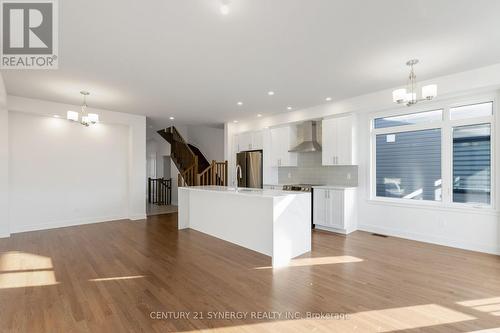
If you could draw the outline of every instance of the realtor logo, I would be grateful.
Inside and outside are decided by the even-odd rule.
[[[1,16],[2,20],[1,29],[1,36],[2,40],[1,51],[1,63],[0,67],[3,69],[57,69],[58,65],[58,57],[57,0],[34,0],[28,1],[16,0],[0,0],[1,4]]]

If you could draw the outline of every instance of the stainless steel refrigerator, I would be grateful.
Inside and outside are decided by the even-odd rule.
[[[249,151],[247,152],[242,152],[237,154],[236,163],[238,165],[241,167],[241,178],[238,177],[238,187],[259,188],[263,188],[263,178],[262,176],[263,168],[262,151]]]

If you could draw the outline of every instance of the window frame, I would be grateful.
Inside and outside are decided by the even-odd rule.
[[[495,94],[437,102],[429,102],[403,109],[399,108],[373,113],[370,117],[370,188],[369,201],[375,201],[403,205],[460,209],[468,209],[495,210],[497,205],[496,198],[496,164],[497,160],[496,131],[497,98]],[[380,135],[414,131],[424,130],[441,129],[441,167],[442,193],[440,201],[406,199],[377,196],[376,191],[376,136]],[[453,128],[458,126],[477,125],[480,124],[490,124],[491,132],[490,153],[491,159],[490,204],[466,203],[453,202]],[[434,110],[443,110],[442,120],[417,124],[396,126],[381,128],[375,128],[375,119],[383,117],[398,116]],[[450,109],[455,107],[478,104],[492,102],[492,115],[488,116],[450,120]]]

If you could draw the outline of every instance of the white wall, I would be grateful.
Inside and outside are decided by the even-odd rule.
[[[224,129],[222,129],[204,126],[188,126],[187,129],[188,138],[188,142],[199,148],[201,151],[209,161],[215,160],[220,161],[224,161]]]
[[[8,186],[9,181],[8,180],[8,115],[6,97],[6,93],[2,77],[0,72],[0,237],[7,237],[10,233],[9,229],[8,216],[9,209],[8,196],[9,187]]]
[[[100,114],[101,123],[94,127],[86,128],[78,124],[67,122],[64,118],[67,110],[78,109],[78,106],[24,98],[12,96],[8,96],[9,122],[9,166],[12,171],[9,176],[10,190],[10,206],[9,223],[11,232],[16,232],[128,218],[133,220],[144,219],[146,215],[145,203],[146,191],[146,124],[145,117],[103,110],[93,109],[88,110]],[[58,115],[63,119],[56,119],[52,115]]]
[[[358,228],[362,230],[451,246],[485,252],[500,254],[500,229],[499,225],[500,191],[500,170],[495,170],[497,181],[494,185],[497,198],[494,211],[482,211],[471,209],[454,209],[439,207],[426,207],[390,204],[370,200],[370,164],[370,140],[369,136],[371,115],[376,112],[398,108],[392,102],[391,89],[373,93],[297,111],[284,113],[251,121],[242,121],[238,124],[225,123],[225,159],[231,159],[232,136],[236,133],[289,123],[321,118],[342,113],[355,113],[358,119],[355,130],[358,134],[357,152],[359,159],[359,172],[358,205],[359,209]],[[491,93],[498,94],[500,87],[500,64],[425,81],[420,84],[437,83],[440,91],[436,103],[444,100]],[[497,144],[496,153],[496,166],[500,165],[500,150]],[[498,129],[499,116],[496,114],[496,128]],[[230,175],[235,171],[231,169]]]
[[[128,176],[129,136],[128,129],[125,125],[103,124],[87,128],[75,123],[71,123],[65,120],[17,112],[9,112],[9,126],[10,212],[11,232],[17,232],[98,221],[124,219],[128,218]]]

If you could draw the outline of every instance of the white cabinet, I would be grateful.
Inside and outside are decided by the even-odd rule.
[[[237,152],[253,150],[259,150],[263,149],[263,142],[262,131],[256,131],[254,132],[246,132],[235,135],[235,143],[237,148]]]
[[[313,188],[313,222],[317,228],[346,234],[356,230],[356,215],[355,204],[356,196],[355,188]]]
[[[237,138],[238,146],[238,152],[244,151],[251,150],[252,142],[252,133],[250,132],[245,132],[247,133],[242,133],[238,134]]]
[[[322,164],[326,166],[329,165],[351,165],[355,164],[353,149],[354,149],[353,138],[353,120],[351,115],[326,119],[322,120]]]
[[[297,135],[297,127],[292,125],[293,126],[288,126],[275,128],[271,129],[271,166],[276,167],[282,167],[297,166],[297,153],[288,151],[296,145]]]
[[[263,184],[278,184],[278,169],[272,165],[274,160],[273,156],[271,134],[271,129],[265,129],[261,132],[262,134],[262,139],[263,161]]]
[[[263,148],[263,131],[256,131],[252,133],[252,149],[255,150],[262,150]]]

